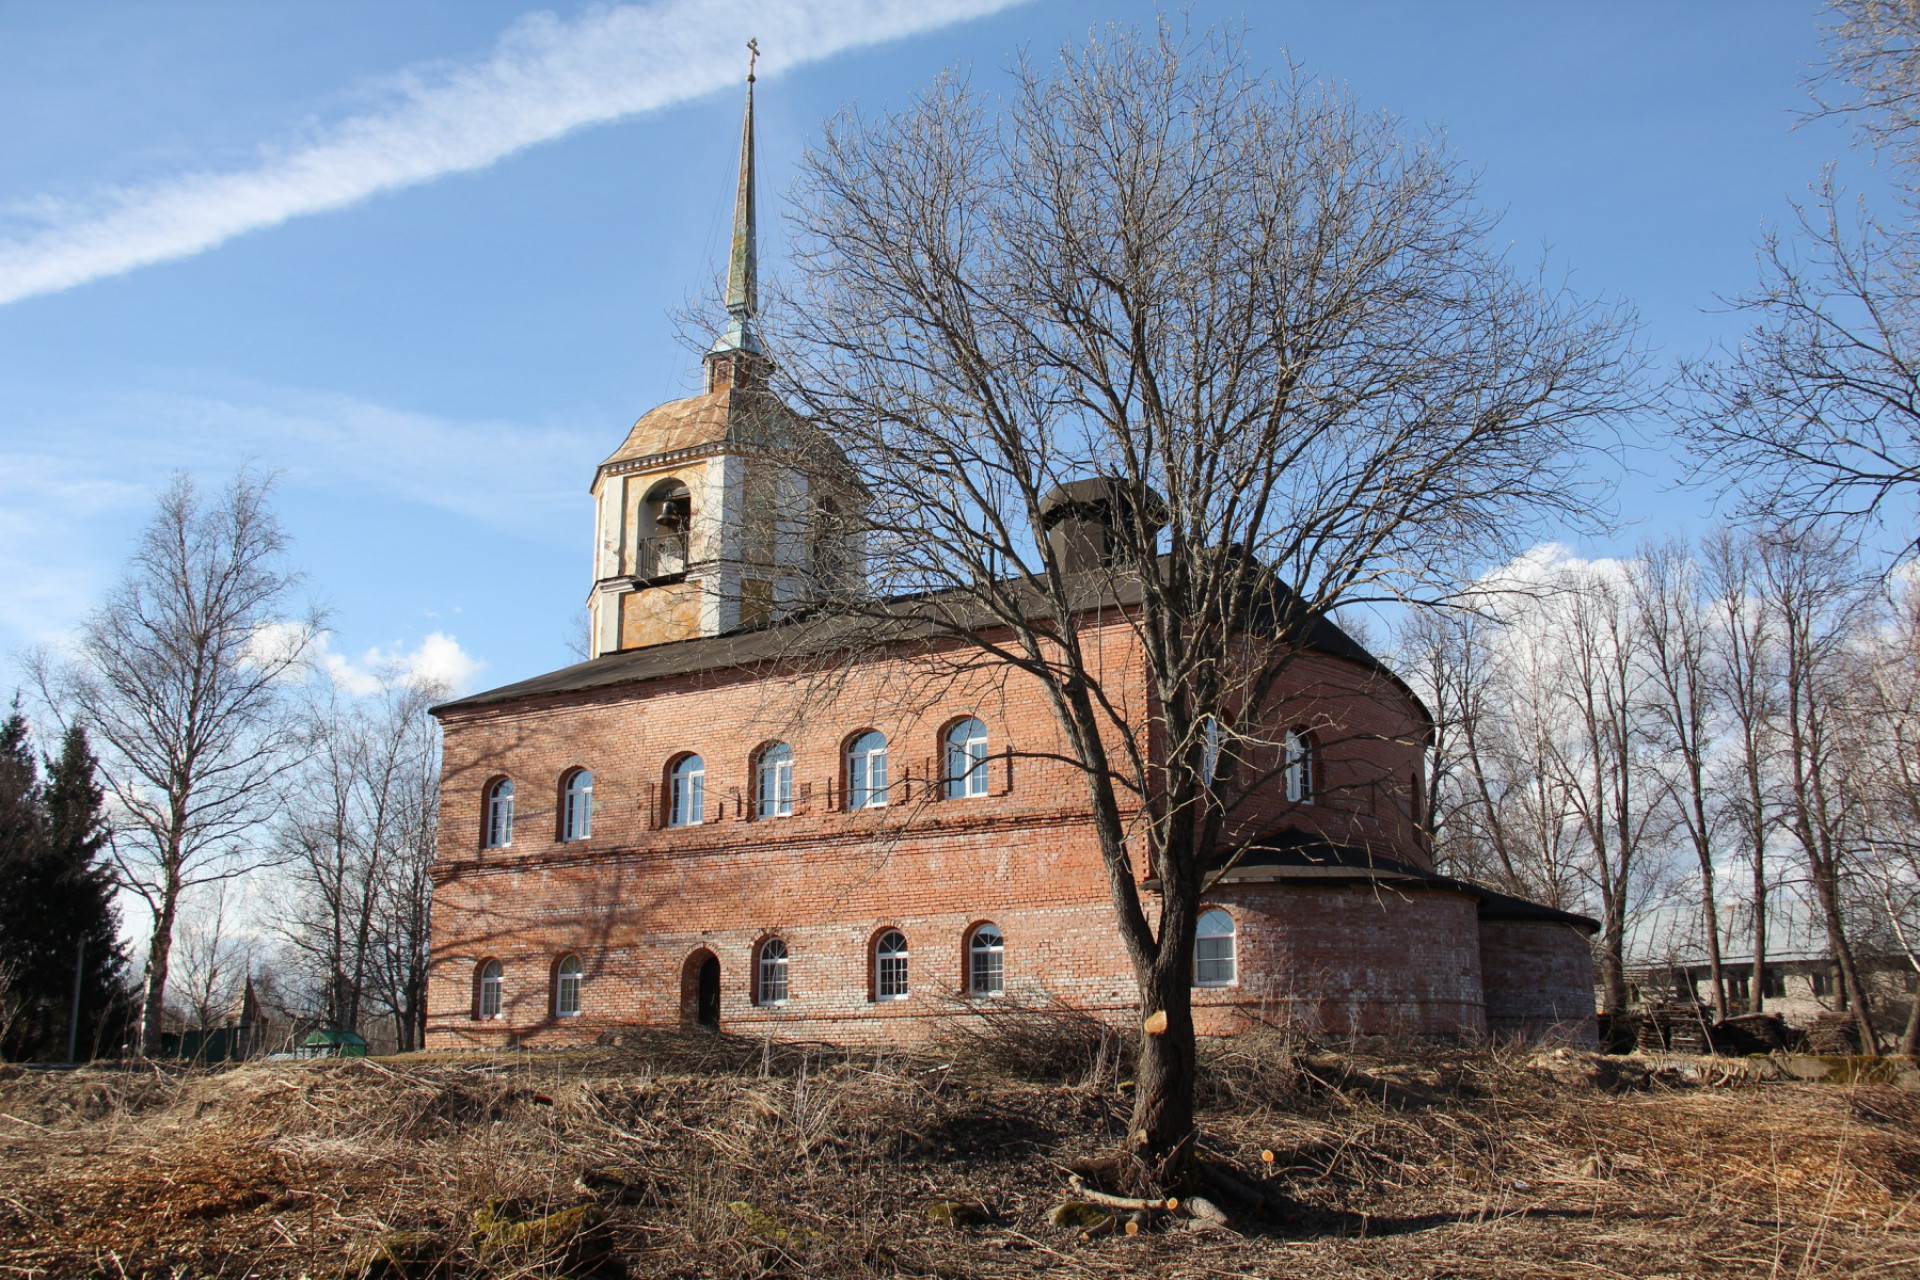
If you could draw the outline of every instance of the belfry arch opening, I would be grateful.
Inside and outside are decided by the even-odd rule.
[[[646,529],[640,541],[639,574],[642,578],[655,578],[686,572],[689,554],[689,533],[692,521],[690,491],[685,483],[676,479],[663,481],[648,492],[642,504],[646,518]]]

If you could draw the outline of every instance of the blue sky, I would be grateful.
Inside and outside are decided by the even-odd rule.
[[[474,686],[507,682],[571,661],[566,640],[588,585],[591,471],[645,409],[694,387],[696,361],[674,341],[671,313],[712,279],[726,247],[745,37],[763,45],[758,102],[762,207],[772,212],[821,119],[844,105],[900,104],[944,67],[966,65],[987,86],[1022,45],[1043,54],[1109,20],[1153,22],[1150,4],[933,0],[517,5],[489,1],[55,4],[0,6],[0,269],[0,691],[15,682],[18,649],[64,635],[118,571],[158,484],[178,468],[218,483],[244,461],[281,474],[278,504],[314,590],[332,609],[331,651],[347,671],[400,656]],[[1834,158],[1856,185],[1876,179],[1835,122],[1795,125],[1803,73],[1820,58],[1817,3],[1195,3],[1195,24],[1243,19],[1262,62],[1283,56],[1418,125],[1443,126],[1525,261],[1543,253],[1584,292],[1631,299],[1664,361],[1737,336],[1738,322],[1709,308],[1752,282],[1754,237]],[[1619,546],[1712,520],[1711,495],[1674,489],[1680,470],[1656,437],[1624,460]],[[780,225],[762,214],[763,255],[779,260]]]

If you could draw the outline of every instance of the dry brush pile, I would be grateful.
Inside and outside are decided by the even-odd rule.
[[[992,1027],[921,1057],[660,1034],[589,1052],[424,1056],[360,1062],[260,1063],[224,1071],[6,1072],[0,1083],[0,1274],[60,1276],[1227,1276],[1906,1275],[1920,1270],[1920,1096],[1885,1087],[1760,1083],[1740,1071],[1545,1054],[1391,1045],[1310,1046],[1259,1036],[1209,1046],[1203,1130],[1204,1192],[1224,1208],[1231,1225],[1094,1204],[1062,1216],[1074,1169],[1119,1145],[1128,1112],[1122,1062],[1091,1028],[1063,1020],[1050,1047],[1023,1026],[1022,1053],[1075,1080],[1021,1079]]]

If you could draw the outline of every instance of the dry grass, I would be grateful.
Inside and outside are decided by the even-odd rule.
[[[1111,1148],[1125,1122],[1126,1091],[1099,1059],[1075,1075],[1025,1027],[1026,1060],[988,1042],[923,1057],[659,1034],[614,1049],[492,1056],[442,1055],[320,1064],[263,1063],[221,1072],[91,1071],[0,1079],[0,1275],[340,1276],[383,1237],[438,1258],[417,1275],[848,1276],[1905,1276],[1920,1273],[1920,1097],[1883,1087],[1759,1083],[1723,1072],[1660,1072],[1586,1057],[1393,1045],[1307,1046],[1275,1033],[1208,1046],[1204,1154],[1258,1180],[1268,1168],[1286,1207],[1267,1218],[1242,1217],[1244,1235],[1168,1232],[1084,1242],[1045,1223],[1065,1186],[1060,1164]],[[995,1211],[994,1225],[955,1230],[927,1218],[933,1200],[978,1201]],[[1023,1064],[1042,1066],[1057,1082],[1025,1081]],[[544,1226],[544,1214],[584,1206],[586,1211]]]

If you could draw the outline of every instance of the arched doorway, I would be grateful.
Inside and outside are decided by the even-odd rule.
[[[717,1029],[720,1021],[721,995],[721,971],[718,959],[709,949],[701,948],[688,957],[683,969],[682,990],[682,1017],[685,1024]]]
[[[709,955],[700,966],[697,982],[697,999],[696,1022],[700,1025],[717,1029],[720,1016],[720,967],[717,958]]]

